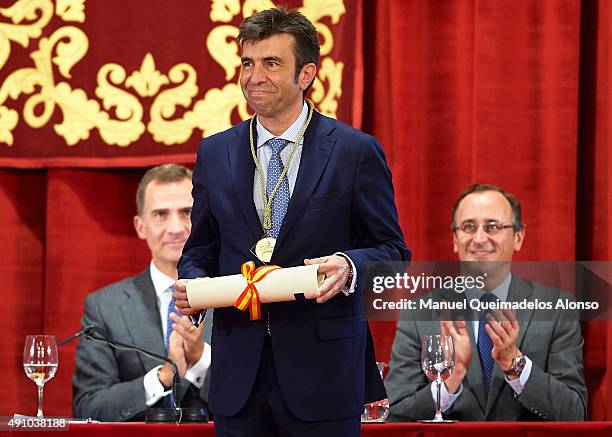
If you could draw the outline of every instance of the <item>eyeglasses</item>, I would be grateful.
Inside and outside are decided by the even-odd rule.
[[[471,235],[475,234],[478,230],[481,225],[484,231],[489,235],[495,235],[499,233],[504,229],[516,227],[512,224],[508,225],[504,225],[500,223],[494,222],[490,222],[482,224],[478,224],[471,222],[467,222],[458,226],[454,224],[452,226],[452,230],[455,231],[459,230],[465,234]]]

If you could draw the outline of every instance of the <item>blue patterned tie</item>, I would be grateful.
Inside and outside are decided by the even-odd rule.
[[[172,324],[174,323],[170,317],[170,314],[174,312],[175,302],[173,295],[174,290],[172,286],[167,289],[170,293],[172,297],[168,306],[167,315],[167,320],[165,337],[165,341],[166,355],[168,355],[169,347],[169,340],[171,335],[173,331]],[[169,405],[171,408],[174,406],[174,402],[172,392],[168,396]]]
[[[481,315],[479,320],[478,337],[478,348],[483,377],[485,392],[488,395],[493,370],[495,362],[491,353],[493,346],[493,342],[485,329],[487,322],[486,315],[490,312],[486,310],[481,312]],[[485,293],[480,299],[481,302],[486,304],[492,302],[497,302],[498,298],[494,295],[490,293]]]
[[[276,193],[273,198],[271,206],[271,225],[270,236],[274,238],[278,237],[283,219],[287,210],[290,199],[288,177],[285,175]],[[279,178],[283,171],[284,167],[280,154],[288,143],[285,139],[273,138],[267,141],[271,148],[272,152],[268,167],[266,182],[266,194],[269,199]]]
[[[167,322],[166,326],[165,341],[166,355],[168,354],[169,348],[169,340],[173,330],[171,325],[174,323],[170,317],[170,314],[174,312],[175,302],[173,295],[173,285],[167,289],[171,295],[171,299],[168,306],[166,318]]]

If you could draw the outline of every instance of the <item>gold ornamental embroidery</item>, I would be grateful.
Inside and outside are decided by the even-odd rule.
[[[237,114],[242,120],[250,117],[238,82],[240,67],[239,47],[234,39],[239,31],[233,23],[256,12],[275,6],[271,0],[212,0],[210,18],[216,24],[202,40],[203,46],[225,73],[225,84],[203,90],[198,87],[198,72],[188,63],[178,63],[165,72],[157,69],[154,53],[144,53],[139,70],[127,72],[123,66],[110,61],[98,70],[95,96],[88,96],[85,90],[71,86],[71,69],[86,56],[90,46],[88,37],[78,24],[86,21],[86,0],[16,0],[11,6],[0,8],[0,69],[6,77],[0,87],[0,144],[11,146],[15,144],[14,129],[22,122],[34,130],[46,126],[57,111],[61,113],[62,121],[53,125],[54,132],[70,147],[90,138],[91,131],[95,129],[106,144],[125,148],[140,139],[147,132],[156,142],[169,146],[186,143],[196,129],[205,137],[232,126],[232,115]],[[335,60],[330,56],[334,43],[332,27],[339,22],[346,11],[343,0],[303,0],[301,11],[313,22],[321,36],[321,61],[311,98],[322,113],[335,117],[342,92],[343,63]],[[16,44],[29,51],[32,65],[7,72],[7,61]],[[55,30],[47,28],[55,15],[64,23]],[[148,114],[144,110],[143,99],[152,100]],[[27,97],[21,109],[14,103],[22,96]],[[332,28],[324,20],[331,22]]]

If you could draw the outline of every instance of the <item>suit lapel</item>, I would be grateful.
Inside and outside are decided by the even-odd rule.
[[[525,300],[531,300],[531,296],[533,291],[529,284],[521,278],[513,275],[509,291],[509,299],[514,302],[519,302]],[[533,308],[517,309],[517,318],[520,325],[520,329],[517,340],[517,345],[520,350],[524,342],[525,336],[530,324],[534,310]]]
[[[305,134],[297,180],[280,230],[275,249],[276,255],[279,248],[288,236],[293,225],[307,202],[310,198],[328,162],[336,140],[330,134],[335,128],[331,122],[315,111],[310,125]]]
[[[146,270],[134,278],[132,285],[125,288],[126,298],[125,302],[120,307],[132,344],[148,351],[161,355],[166,355],[163,335],[161,331],[161,322],[154,287],[150,275],[148,267]],[[142,363],[145,370],[159,364],[158,361],[139,354]]]
[[[512,275],[511,281],[508,294],[507,302],[520,302],[525,300],[529,300],[532,293],[531,289],[527,283],[519,277]],[[491,390],[487,405],[486,415],[489,414],[505,385],[505,375],[499,366],[496,364],[493,370]],[[517,339],[517,348],[521,348],[533,314],[533,309],[518,309],[516,313],[520,326],[519,333]]]
[[[249,121],[246,121],[235,127],[235,136],[227,145],[229,163],[233,188],[239,207],[244,219],[252,233],[255,241],[262,237],[264,232],[255,207],[253,199],[253,187],[255,167],[250,148],[249,131]]]

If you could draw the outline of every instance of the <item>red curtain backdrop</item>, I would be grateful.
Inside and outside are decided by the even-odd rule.
[[[343,3],[358,22],[343,34],[356,48],[354,68],[343,72],[354,78],[355,90],[342,93],[339,103],[350,112],[337,114],[340,119],[358,126],[363,107],[362,129],[380,138],[393,173],[402,229],[416,260],[453,259],[450,230],[450,209],[458,193],[471,182],[499,183],[522,201],[527,231],[525,243],[517,260],[612,260],[612,186],[610,144],[612,113],[612,27],[612,5],[607,1],[478,1],[417,1],[383,0]],[[78,166],[22,170],[5,165],[0,172],[0,246],[3,250],[0,267],[5,283],[0,359],[5,365],[5,381],[0,387],[0,415],[35,412],[35,385],[24,376],[21,361],[24,335],[44,332],[63,338],[77,330],[84,297],[96,288],[141,270],[148,263],[148,250],[133,232],[134,192],[144,168],[87,169]],[[592,323],[584,325],[586,372],[590,398],[589,413],[592,419],[606,420],[612,417],[609,366],[612,370],[612,329],[610,323]],[[74,367],[74,344],[61,348],[59,373],[45,388],[45,409],[48,414],[70,416],[71,390],[70,381]],[[379,360],[388,361],[395,324],[378,322],[373,327]],[[163,72],[183,59],[169,52]],[[185,145],[194,151],[198,139],[193,137]],[[0,155],[7,158],[11,152],[2,144]],[[14,148],[27,146],[16,136]],[[31,132],[28,143],[38,138]],[[145,155],[140,164],[149,165]]]
[[[578,149],[577,217],[576,238],[576,259],[612,260],[612,177],[610,171],[612,164],[612,87],[610,83],[612,76],[612,5],[607,1],[585,2],[582,17],[580,103]],[[590,385],[590,406],[593,417],[610,420],[612,416],[612,385],[608,382],[612,374],[612,325],[608,323],[591,323],[583,327],[586,344],[585,353],[585,363]]]
[[[611,260],[612,231],[611,213],[612,201],[610,141],[611,92],[610,35],[612,5],[606,1],[525,1],[450,1],[442,2],[408,1],[373,2],[365,4],[365,64],[364,129],[373,132],[383,142],[394,176],[397,202],[406,239],[417,260],[453,259],[449,212],[459,192],[470,183],[483,182],[501,185],[522,201],[526,233],[525,243],[516,260]],[[590,399],[589,412],[592,419],[612,418],[612,406],[607,401],[609,389],[607,365],[612,363],[612,333],[609,323],[585,324],[585,355]],[[375,325],[378,358],[388,360],[395,329],[394,322]]]

